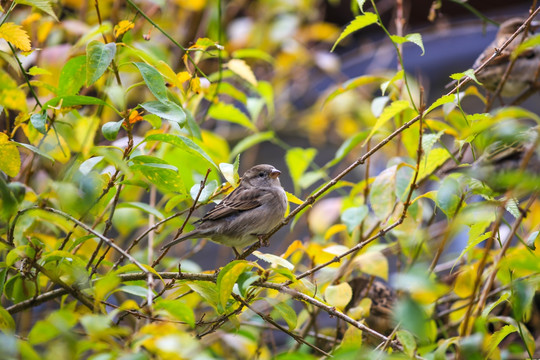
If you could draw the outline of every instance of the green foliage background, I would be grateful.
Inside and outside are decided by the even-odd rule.
[[[440,172],[441,167],[466,165],[465,150],[480,154],[496,139],[492,129],[504,129],[511,138],[540,119],[537,114],[517,106],[495,106],[482,95],[478,85],[461,86],[475,76],[471,71],[453,75],[460,86],[430,103],[412,75],[403,71],[402,46],[416,46],[424,53],[421,34],[392,34],[382,22],[375,3],[351,3],[355,17],[344,29],[323,21],[319,1],[280,2],[142,1],[17,0],[1,2],[0,117],[5,127],[0,135],[0,347],[5,358],[178,359],[258,358],[309,359],[331,355],[338,359],[376,358],[500,358],[511,353],[533,359],[540,332],[534,298],[538,290],[539,252],[535,247],[540,221],[536,175],[520,171],[502,177],[505,192],[472,174]],[[255,244],[248,253],[209,272],[197,256],[207,243],[186,243],[165,254],[158,251],[163,243],[191,226],[203,205],[218,200],[238,184],[238,169],[270,155],[258,151],[270,142],[285,152],[283,177],[292,180],[289,196],[291,210],[282,225],[307,234],[285,244],[274,231],[266,237],[286,250],[283,254],[271,253]],[[312,107],[297,111],[291,99],[306,89],[314,67],[341,78],[339,58],[330,51],[368,27],[389,35],[385,41],[395,47],[399,68],[348,79],[320,96]],[[375,315],[379,298],[366,294],[373,281],[389,280],[390,269],[394,272],[390,314]],[[444,252],[459,234],[467,234],[463,251]],[[303,147],[283,141],[291,134],[301,134],[311,145]],[[462,100],[486,105],[483,113],[469,112]],[[368,318],[387,317],[388,326],[375,328]],[[358,277],[369,279],[365,292],[351,284]],[[335,154],[322,153],[326,143],[337,144]],[[373,158],[386,163],[382,172],[374,171]],[[331,159],[321,167],[315,164],[318,154]]]

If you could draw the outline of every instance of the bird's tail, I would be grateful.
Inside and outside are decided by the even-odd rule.
[[[162,247],[160,250],[163,251],[179,243],[189,239],[193,237],[193,233],[191,232],[187,232],[189,233],[184,234],[168,243],[163,246]]]

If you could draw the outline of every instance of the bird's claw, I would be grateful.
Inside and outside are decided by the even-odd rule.
[[[254,235],[258,237],[260,247],[268,247],[269,245],[268,238],[265,238],[265,234],[256,234]]]

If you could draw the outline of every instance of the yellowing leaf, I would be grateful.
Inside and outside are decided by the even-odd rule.
[[[15,177],[20,171],[21,163],[20,154],[15,143],[10,141],[7,135],[3,133],[0,133],[0,170],[4,171],[7,175],[11,177]]]
[[[183,71],[184,72],[180,72],[177,74],[176,75],[178,82],[181,84],[191,79],[191,76],[189,72]]]
[[[347,313],[349,316],[356,320],[361,320],[359,319],[367,318],[370,314],[371,307],[372,305],[372,301],[370,298],[366,297],[359,301],[357,306],[350,308]]]
[[[285,259],[287,258],[293,253],[297,250],[303,250],[304,248],[303,243],[299,240],[294,240],[289,246],[286,251],[281,257]]]
[[[388,121],[392,118],[410,107],[409,102],[405,100],[398,100],[393,102],[383,110],[382,114],[380,115],[367,138],[364,142],[362,146],[364,146],[368,141],[375,133],[379,129]]]
[[[388,279],[388,262],[386,258],[382,253],[377,251],[378,252],[367,252],[357,256],[353,261],[353,264],[363,272],[367,274],[379,277],[387,281]]]
[[[13,44],[17,48],[23,51],[31,51],[31,44],[30,39],[26,31],[19,25],[9,22],[10,23],[5,23],[0,26],[0,37]]]
[[[266,254],[262,253],[259,251],[255,251],[254,250],[253,255],[260,259],[273,265],[278,265],[286,268],[290,270],[294,270],[294,265],[288,261],[276,255],[270,254]]]
[[[356,350],[356,349],[361,348],[360,347],[362,343],[362,330],[361,330],[354,326],[350,325],[349,325],[343,337],[341,344],[341,348],[347,349],[346,348],[350,347]]]
[[[114,34],[115,38],[119,37],[131,29],[134,28],[134,23],[128,20],[121,20],[114,28]]]
[[[326,300],[330,305],[340,309],[344,309],[347,304],[349,303],[352,297],[352,288],[348,283],[344,282],[337,285],[329,285],[326,289],[324,295]]]
[[[454,289],[455,294],[462,298],[466,298],[472,295],[472,294],[477,276],[476,267],[472,266],[464,266],[456,278]]]
[[[340,232],[346,231],[347,230],[347,226],[344,224],[336,224],[332,226],[325,232],[324,239],[327,240],[331,238],[334,235]]]
[[[0,69],[0,105],[8,109],[18,110],[23,112],[27,111],[26,96],[24,92],[19,88],[17,84],[7,73]]]
[[[257,85],[257,81],[254,74],[252,70],[249,66],[244,60],[238,59],[232,59],[227,63],[227,67],[233,72],[248,82],[252,85],[256,87]]]
[[[396,199],[395,193],[396,183],[397,165],[396,165],[382,171],[375,179],[371,186],[370,196],[372,207],[375,214],[378,219],[384,222],[391,213],[394,207]]]
[[[38,42],[41,43],[45,42],[52,29],[54,25],[54,21],[45,21],[39,25],[37,34]]]
[[[450,156],[448,150],[441,148],[435,148],[429,152],[427,158],[423,156],[420,164],[419,175],[418,173],[417,183],[424,179],[426,177],[432,174],[434,170],[444,163]]]

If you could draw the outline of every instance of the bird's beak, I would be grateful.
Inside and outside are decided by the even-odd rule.
[[[270,175],[269,176],[274,179],[275,179],[282,173],[279,170],[275,169],[273,169],[270,173]]]

